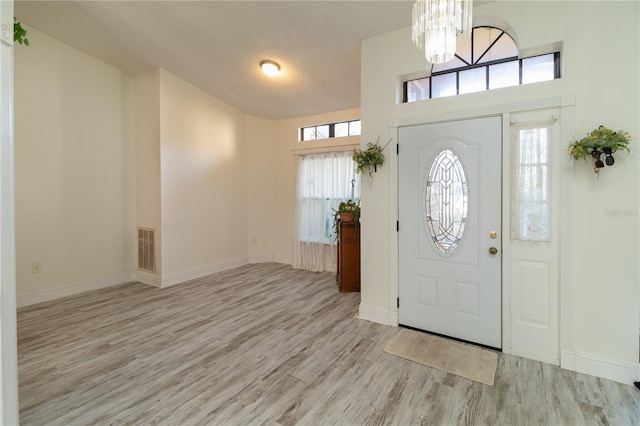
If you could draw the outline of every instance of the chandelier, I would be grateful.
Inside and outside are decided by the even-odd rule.
[[[413,7],[412,26],[412,38],[415,45],[420,49],[424,49],[426,60],[433,64],[439,64],[452,60],[455,54],[458,35],[465,40],[472,31],[472,14],[473,0],[416,0]]]

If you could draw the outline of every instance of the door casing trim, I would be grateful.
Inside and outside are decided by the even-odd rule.
[[[451,112],[423,116],[399,117],[388,121],[389,135],[393,140],[398,141],[398,131],[399,127],[478,118],[493,116],[502,116],[502,141],[509,140],[510,114],[541,109],[556,108],[560,109],[560,140],[568,141],[575,132],[575,109],[576,97],[573,93],[562,96]],[[399,216],[398,171],[398,155],[389,157],[389,188],[389,249],[388,324],[397,327],[399,323],[396,301],[399,293],[399,245],[396,224]],[[572,290],[571,255],[571,227],[562,227],[560,238],[560,355],[560,367],[571,369],[570,360],[565,354],[573,351],[571,290]],[[572,211],[573,175],[573,162],[567,159],[561,166],[561,193],[560,220],[565,223],[571,223]],[[504,353],[511,353],[509,305],[510,297],[510,289],[508,263],[502,262],[502,344]],[[503,185],[502,200],[509,200],[509,193],[505,194],[505,179],[509,180],[509,173],[504,173],[508,161],[508,144],[503,143],[502,173]],[[502,234],[507,235],[510,228],[510,217],[503,202]]]

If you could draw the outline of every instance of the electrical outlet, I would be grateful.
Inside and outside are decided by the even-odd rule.
[[[41,262],[33,262],[32,265],[32,273],[34,274],[39,273],[41,272],[40,263]]]

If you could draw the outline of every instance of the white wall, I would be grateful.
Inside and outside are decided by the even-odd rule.
[[[358,109],[275,122],[245,115],[160,68],[134,78],[28,26],[30,46],[17,48],[15,89],[17,292],[20,306],[142,278],[155,285],[166,286],[249,262],[271,261],[290,262],[295,181],[294,150],[298,148],[298,127],[360,118]],[[137,226],[156,229],[157,274],[142,274],[137,270]],[[359,137],[306,143],[304,148],[321,149],[358,145]],[[32,262],[39,262],[41,273],[32,274]]]
[[[32,28],[28,28],[30,47],[19,46],[15,50],[15,147],[16,207],[16,252],[18,304],[21,305],[73,293],[76,287],[95,288],[122,282],[131,278],[131,272],[135,267],[135,180],[134,124],[132,120],[134,105],[134,82],[131,76],[54,39]],[[32,262],[40,262],[40,273],[32,273]]]
[[[638,371],[638,338],[640,301],[638,268],[639,240],[638,211],[639,204],[638,141],[640,134],[639,81],[640,69],[638,55],[640,2],[511,2],[503,1],[477,6],[474,13],[479,24],[497,17],[507,22],[513,29],[521,51],[559,42],[563,42],[563,78],[554,81],[409,104],[397,104],[397,89],[401,76],[418,72],[425,67],[424,56],[412,45],[409,27],[363,41],[361,104],[363,127],[362,142],[388,137],[390,120],[421,117],[425,119],[445,113],[463,114],[469,111],[572,94],[576,96],[575,136],[579,138],[601,124],[630,132],[634,137],[631,157],[618,155],[616,165],[603,171],[599,181],[595,181],[591,167],[581,162],[576,162],[573,183],[573,219],[561,225],[572,227],[573,238],[568,242],[572,253],[571,282],[561,284],[572,288],[569,347],[561,348],[576,358],[576,369],[589,370],[592,374],[607,375],[605,363],[611,362],[614,366]],[[367,217],[362,226],[362,296],[361,313],[367,311],[371,319],[388,323],[396,311],[389,282],[395,281],[390,267],[394,244],[395,215],[393,211],[397,189],[389,186],[388,168],[379,172],[373,183],[364,181],[362,208]],[[622,216],[610,215],[611,211],[629,212]],[[616,23],[604,26],[587,24],[603,22]],[[578,358],[593,365],[585,367]]]
[[[274,237],[273,248],[275,261],[291,264],[292,255],[291,246],[293,236],[295,201],[296,176],[297,172],[296,167],[295,155],[316,150],[321,151],[327,151],[350,150],[360,142],[360,137],[356,136],[299,142],[298,137],[299,128],[314,125],[360,119],[360,109],[350,109],[331,113],[275,121],[274,165],[275,211],[275,219],[273,223]]]
[[[18,293],[23,305],[136,279],[163,287],[245,263],[271,261],[290,263],[295,184],[295,150],[300,149],[298,127],[360,118],[359,109],[277,121],[247,116],[164,70],[156,69],[134,78],[29,27],[31,46],[18,48],[16,90]],[[156,275],[137,271],[137,226],[156,229]],[[359,136],[304,143],[303,149],[351,148],[359,143]],[[40,262],[41,273],[31,274],[31,262]]]
[[[162,268],[163,284],[171,284],[247,262],[246,148],[244,142],[245,115],[166,71],[160,71],[161,192],[162,248]]]
[[[162,272],[162,258],[158,254],[162,252],[161,214],[160,143],[160,79],[159,68],[136,77],[135,89],[136,101],[135,117],[136,127],[136,221],[137,227],[155,230],[154,237],[156,274]],[[150,277],[141,276],[137,278],[147,281]],[[156,279],[155,284],[159,284]]]
[[[275,156],[274,149],[274,121],[250,116],[246,116],[246,130],[245,134],[247,159],[246,170],[247,233],[249,262],[253,263],[273,261],[273,252],[275,212],[274,198],[275,194],[274,181],[274,173],[278,167],[274,160]]]
[[[16,193],[17,287],[19,306],[137,279],[157,285],[169,285],[247,262],[247,162],[245,144],[246,115],[163,70],[157,69],[135,78],[29,27],[31,45],[16,52]],[[137,271],[137,226],[156,229],[156,276]],[[31,273],[33,262],[40,262],[41,273]]]

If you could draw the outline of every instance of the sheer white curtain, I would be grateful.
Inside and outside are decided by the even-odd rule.
[[[511,234],[512,239],[532,241],[548,241],[550,237],[549,226],[550,207],[549,202],[550,192],[549,169],[550,127],[549,123],[527,123],[513,127],[512,159]]]
[[[293,267],[297,269],[304,269],[317,272],[325,270],[325,246],[333,241],[333,209],[337,209],[340,202],[352,198],[356,200],[360,200],[360,184],[359,175],[354,172],[354,165],[350,152],[339,153],[304,155],[298,157],[298,166],[295,221],[293,249]]]

